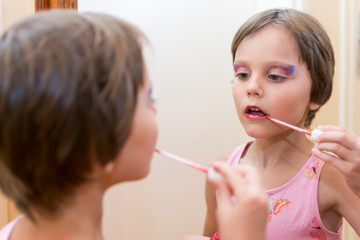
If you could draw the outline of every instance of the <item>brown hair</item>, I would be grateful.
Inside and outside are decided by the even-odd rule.
[[[136,27],[119,19],[103,14],[82,14],[71,11],[55,10],[57,11],[43,12],[30,17],[15,25],[3,34],[0,41],[0,185],[3,192],[13,200],[21,211],[32,217],[30,208],[34,207],[55,213],[62,202],[71,195],[76,187],[89,180],[89,175],[95,161],[102,166],[116,158],[129,134],[136,103],[138,89],[143,83],[144,62],[142,52],[142,41],[146,38]]]
[[[330,39],[320,23],[313,17],[308,14],[292,9],[271,9],[259,13],[255,15],[243,24],[234,36],[231,48],[232,55],[234,61],[237,48],[246,37],[266,26],[271,24],[283,26],[291,33],[298,45],[300,54],[300,60],[306,64],[312,80],[312,86],[311,90],[310,101],[322,105],[326,103],[331,96],[335,62],[333,50]],[[309,110],[305,122],[305,127],[309,127],[316,113],[319,109],[315,110]]]

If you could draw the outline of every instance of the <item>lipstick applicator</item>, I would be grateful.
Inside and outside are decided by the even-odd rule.
[[[176,155],[162,150],[156,149],[154,149],[154,151],[164,156],[177,161],[195,169],[196,169],[205,173],[208,173],[208,169],[206,167],[194,162],[184,158],[180,157]]]
[[[274,118],[267,116],[266,117],[266,118],[274,122],[287,127],[295,130],[306,134],[310,136],[313,141],[316,141],[317,137],[323,133],[324,132],[318,129],[315,129],[311,132],[309,131],[298,127],[284,122]]]
[[[161,155],[177,161],[186,165],[190,167],[206,173],[208,178],[211,179],[220,179],[222,178],[221,174],[216,171],[213,167],[208,168],[199,164],[184,158],[180,157],[176,155],[162,150],[156,149],[154,149],[154,151]]]

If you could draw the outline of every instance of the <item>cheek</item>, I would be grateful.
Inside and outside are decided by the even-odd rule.
[[[303,88],[294,89],[286,92],[278,92],[276,95],[275,93],[270,96],[271,100],[268,101],[271,102],[276,103],[272,105],[273,109],[273,113],[286,114],[290,119],[289,120],[295,123],[300,119],[306,114],[309,105],[310,93],[310,88],[308,91],[307,86]]]
[[[146,120],[138,123],[137,126],[139,127],[134,135],[134,141],[138,147],[140,152],[142,151],[144,160],[147,161],[152,156],[155,145],[157,140],[158,132],[158,128],[153,113],[143,115],[139,118],[142,120]]]
[[[241,103],[245,93],[244,91],[244,87],[243,87],[237,83],[233,83],[232,90],[233,99],[236,106],[236,107],[240,107]]]
[[[149,129],[149,139],[150,147],[152,151],[152,153],[154,149],[157,141],[158,133],[158,128],[157,123],[154,119],[154,121],[152,121],[149,127],[150,131]]]
[[[121,181],[137,180],[143,178],[147,176],[150,170],[150,166],[158,134],[158,129],[157,124],[155,120],[155,113],[151,112],[148,110],[144,110],[135,114],[131,133],[126,141],[123,149],[120,156],[119,167],[119,176],[121,176]]]

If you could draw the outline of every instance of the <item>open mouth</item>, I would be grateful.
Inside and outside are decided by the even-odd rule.
[[[245,111],[244,113],[247,118],[252,119],[265,119],[268,115],[259,108],[255,106],[248,106]]]

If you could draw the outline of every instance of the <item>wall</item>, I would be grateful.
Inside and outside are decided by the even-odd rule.
[[[318,18],[324,24],[332,39],[336,52],[340,47],[340,0],[328,4],[327,0],[308,1],[282,0],[275,1],[259,0],[250,1],[242,0],[207,1],[175,0],[171,1],[161,0],[136,0],[132,1],[118,0],[79,0],[79,11],[100,11],[119,16],[136,24],[146,33],[151,43],[147,50],[147,56],[151,78],[155,87],[154,92],[157,103],[160,132],[158,147],[178,154],[208,166],[217,156],[229,152],[237,145],[248,139],[238,123],[231,95],[231,84],[232,74],[230,46],[233,35],[242,22],[255,12],[267,8],[279,6],[303,8]],[[143,181],[124,184],[114,187],[108,191],[105,197],[104,229],[106,239],[115,240],[115,236],[122,236],[121,239],[152,239],[157,240],[180,239],[183,234],[189,233],[200,234],[205,216],[204,186],[205,176],[201,173],[159,156],[154,156],[151,175]],[[346,81],[338,76],[341,59],[337,53],[337,65],[334,94],[331,100],[319,113],[313,125],[327,123],[339,125],[346,124],[347,119],[340,119],[341,106],[345,102],[340,81]],[[4,30],[18,19],[33,13],[32,0],[2,0],[2,25]],[[360,95],[355,93],[359,92],[360,81],[358,77],[352,88],[344,87],[354,92],[352,109],[354,113],[353,128],[360,135]],[[7,213],[9,209],[6,199],[0,195],[0,226],[8,219]],[[322,8],[326,4],[326,14]],[[354,236],[347,233],[350,240]]]
[[[235,147],[248,139],[241,127],[236,114],[232,98],[231,85],[233,74],[230,47],[233,36],[241,24],[249,17],[259,10],[276,6],[292,7],[295,1],[263,1],[229,0],[220,1],[198,0],[151,0],[136,0],[132,1],[106,0],[101,1],[93,0],[83,1],[79,0],[79,11],[100,11],[115,15],[132,22],[141,28],[149,38],[151,45],[147,52],[151,80],[153,81],[155,98],[158,111],[157,119],[159,124],[160,133],[157,147],[180,155],[207,166],[218,156],[230,152]],[[152,164],[152,170],[148,178],[142,181],[114,186],[105,196],[104,230],[106,239],[113,240],[115,236],[122,236],[122,239],[154,239],[158,240],[179,239],[185,234],[201,234],[205,216],[205,199],[204,195],[205,175],[171,160],[155,155]],[[295,3],[301,8],[301,1]]]
[[[0,0],[0,31],[4,31],[15,22],[20,19],[33,14],[35,10],[34,3],[32,0]],[[0,227],[4,226],[7,222],[15,218],[18,213],[16,209],[12,203],[8,201],[6,197],[0,192]]]
[[[247,5],[242,1],[173,0],[175,1],[158,0],[115,1],[105,0],[101,1],[79,1],[79,11],[93,10],[106,12],[128,20],[140,27],[149,38],[151,45],[147,51],[150,76],[154,86],[154,93],[158,110],[157,118],[159,126],[159,139],[157,147],[180,155],[207,166],[219,155],[229,152],[238,144],[247,139],[238,122],[231,96],[232,67],[230,46],[233,35],[241,23],[253,12],[252,5]],[[153,159],[152,170],[148,178],[142,181],[115,186],[107,193],[105,199],[104,230],[106,239],[115,240],[114,236],[122,236],[122,239],[155,239],[159,240],[178,239],[186,233],[201,234],[205,215],[205,200],[204,195],[205,175],[171,160],[155,155]],[[241,9],[240,15],[236,9]]]
[[[309,0],[304,4],[307,6],[305,10],[317,18],[323,25],[326,30],[329,34],[334,48],[336,61],[333,94],[329,102],[321,109],[312,125],[315,129],[318,124],[331,124],[340,126],[354,132],[360,135],[360,97],[358,93],[360,90],[360,83],[357,66],[359,62],[358,48],[359,40],[358,35],[359,31],[358,16],[360,4],[360,0],[340,0],[334,1],[330,5],[328,0],[321,0],[313,1]],[[344,239],[349,239],[354,240],[359,238],[349,224],[345,220],[343,235]],[[326,5],[326,12],[322,9]]]
[[[35,5],[33,0],[2,0],[2,29],[4,30],[6,29],[12,24],[21,18],[23,18],[35,12]]]
[[[340,119],[339,120],[340,98],[339,100],[340,84],[339,74],[340,66],[340,39],[339,35],[340,29],[340,16],[339,12],[340,6],[340,1],[334,1],[329,5],[327,0],[320,0],[314,1],[308,0],[306,4],[306,11],[310,14],[317,18],[321,23],[327,32],[332,42],[335,53],[335,71],[333,91],[331,98],[319,111],[317,115],[312,124],[313,128],[321,124],[328,124],[339,125]],[[326,11],[323,11],[323,7],[326,3]]]
[[[356,34],[356,47],[354,52],[356,56],[354,61],[356,65],[355,72],[355,76],[354,85],[352,89],[353,93],[353,115],[354,113],[353,122],[354,132],[358,135],[360,136],[360,83],[360,0],[356,0],[356,6],[355,10],[356,14],[355,18],[356,22],[355,26],[354,26]]]

